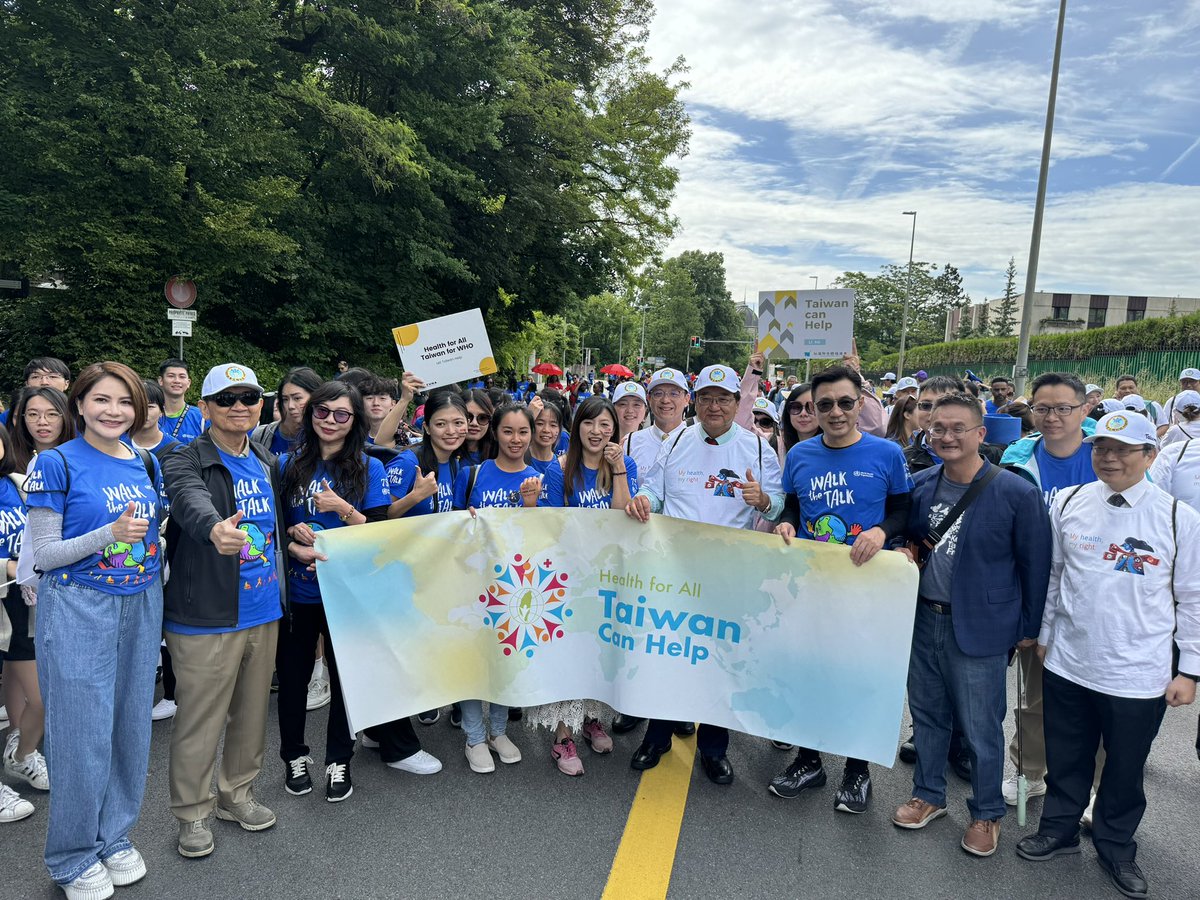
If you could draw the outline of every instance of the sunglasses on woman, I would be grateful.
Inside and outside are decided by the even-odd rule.
[[[469,424],[474,423],[480,425],[487,425],[490,421],[491,415],[486,413],[474,414],[474,415],[468,412],[466,415],[466,419]]]
[[[332,417],[337,424],[346,424],[354,416],[351,411],[341,409],[335,410],[323,405],[319,405],[314,408],[313,413],[314,417],[320,420],[324,420]]]
[[[788,413],[791,415],[805,413],[812,415],[814,412],[814,407],[812,401],[796,401],[788,404]]]

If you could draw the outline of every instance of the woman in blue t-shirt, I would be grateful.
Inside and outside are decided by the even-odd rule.
[[[543,484],[540,505],[555,507],[564,506],[562,471],[559,460],[559,444],[563,431],[563,410],[557,401],[539,396],[535,396],[529,407],[535,419],[535,428],[527,459],[528,464],[542,476]]]
[[[452,510],[454,482],[460,469],[464,467],[465,447],[467,432],[467,408],[461,396],[451,391],[437,391],[425,403],[425,419],[422,440],[417,447],[400,453],[386,466],[391,503],[387,518],[397,518]]]
[[[80,896],[108,896],[114,884],[130,884],[146,875],[145,863],[128,838],[140,812],[149,757],[152,707],[163,611],[158,523],[161,476],[157,461],[122,444],[121,435],[142,430],[147,414],[147,399],[139,376],[122,363],[104,362],[85,367],[73,384],[68,403],[82,424],[82,436],[38,455],[25,485],[29,510],[27,535],[41,579],[38,589],[36,647],[39,680],[46,703],[46,759],[53,778],[45,857],[52,880]]]
[[[288,593],[291,606],[291,626],[280,630],[276,664],[279,683],[278,706],[282,760],[289,766],[284,787],[296,795],[308,792],[306,772],[312,762],[304,736],[308,688],[318,637],[323,635],[331,692],[325,751],[326,799],[334,803],[348,798],[353,790],[348,764],[353,755],[354,737],[350,732],[335,657],[315,566],[318,556],[314,546],[316,531],[386,520],[389,501],[384,464],[363,452],[369,426],[360,392],[344,381],[331,381],[316,388],[308,399],[297,449],[280,457],[281,493],[287,506],[285,518],[292,541],[289,546]],[[407,762],[409,771],[424,773],[440,770],[441,765],[418,746],[405,757],[385,762]]]
[[[486,507],[534,507],[538,504],[542,489],[541,478],[525,461],[535,426],[533,414],[528,408],[512,405],[499,408],[494,412],[490,432],[496,456],[460,472],[456,480],[454,506],[458,510],[469,509],[474,516],[476,509]],[[508,707],[492,702],[489,709],[489,727],[485,730],[481,700],[461,700],[462,727],[466,735],[466,754],[471,770],[478,773],[492,773],[495,767],[489,751],[495,751],[503,763],[512,764],[521,761],[521,752],[505,734],[508,718]]]
[[[637,489],[637,469],[633,459],[623,453],[617,435],[617,414],[612,403],[604,397],[594,395],[579,406],[573,419],[569,446],[562,463],[565,499],[568,507],[623,509]]]
[[[462,394],[467,410],[467,435],[465,443],[465,458],[473,466],[493,457],[493,440],[490,427],[495,407],[487,391],[482,389],[469,389]]]

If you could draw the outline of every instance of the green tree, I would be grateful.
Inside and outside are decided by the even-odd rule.
[[[996,318],[991,327],[991,334],[1000,337],[1010,336],[1018,322],[1019,303],[1017,290],[1015,284],[1016,274],[1015,259],[1011,256],[1006,272],[1006,279],[1003,297],[996,311]]]
[[[992,334],[992,326],[990,322],[990,308],[985,297],[984,303],[981,306],[977,320],[977,337],[985,337]]]
[[[908,289],[909,266],[889,264],[881,268],[881,275],[872,276],[861,272],[845,272],[831,286],[856,290],[855,337],[860,347],[875,341],[895,352],[899,348],[905,299]],[[912,285],[909,309],[907,346],[911,347],[944,340],[947,315],[951,309],[965,308],[971,300],[963,289],[961,276],[956,268],[949,264],[942,267],[924,262],[914,262],[912,269]]]
[[[725,341],[742,342],[748,339],[727,286],[723,254],[718,252],[705,252],[690,249],[665,262],[666,266],[678,266],[687,272],[693,285],[695,301],[702,324],[696,335],[707,341]],[[730,365],[741,371],[749,355],[750,346],[740,343],[712,343],[693,350],[688,361],[694,371],[704,366],[720,363]]]
[[[683,266],[669,262],[652,271],[647,277],[647,284],[642,293],[642,301],[649,304],[646,320],[646,356],[665,357],[666,365],[682,369],[687,365],[689,356],[691,337],[702,335],[703,322],[691,276]]]

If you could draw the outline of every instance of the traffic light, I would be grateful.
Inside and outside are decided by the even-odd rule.
[[[691,348],[700,348],[702,344],[701,338],[698,336],[691,336]]]

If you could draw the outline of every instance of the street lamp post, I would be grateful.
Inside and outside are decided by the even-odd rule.
[[[906,293],[902,319],[902,330],[897,371],[897,377],[903,377],[909,314],[911,299],[911,293],[913,262],[913,255],[915,244],[915,231],[917,211],[904,211],[903,215],[912,216],[912,232],[910,242],[910,253]]]
[[[649,307],[648,303],[643,302],[640,306],[642,314],[642,319],[641,336],[639,348],[639,366],[645,358],[644,348],[645,338],[646,316]]]
[[[819,277],[814,275],[815,276],[809,276],[814,282],[814,290],[819,289]]]

